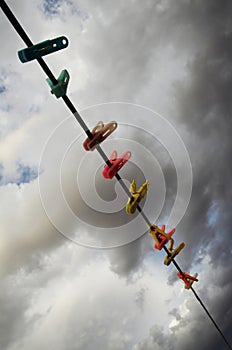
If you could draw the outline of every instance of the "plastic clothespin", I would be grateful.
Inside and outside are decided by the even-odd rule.
[[[61,36],[53,39],[44,41],[37,44],[29,47],[25,49],[18,51],[18,56],[21,62],[24,63],[32,60],[41,58],[41,57],[60,50],[66,48],[68,45],[68,40],[65,36]]]
[[[47,78],[46,80],[51,88],[51,93],[55,95],[58,99],[59,98],[66,95],[67,88],[70,77],[68,72],[65,68],[60,74],[57,80],[58,82],[58,83],[54,85],[50,79],[51,78]]]
[[[117,173],[125,164],[131,157],[131,152],[129,151],[124,152],[118,159],[117,155],[117,151],[114,150],[111,155],[109,159],[111,164],[110,167],[107,163],[104,167],[102,174],[104,178],[108,179],[112,179]]]
[[[93,150],[97,147],[97,145],[104,141],[106,138],[110,136],[113,131],[117,128],[117,123],[116,121],[112,121],[108,123],[105,126],[104,123],[101,121],[99,121],[97,125],[93,128],[91,133],[92,133],[93,136],[91,140],[89,137],[84,141],[83,146],[84,147],[86,151]]]

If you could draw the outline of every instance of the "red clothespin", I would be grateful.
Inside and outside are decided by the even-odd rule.
[[[190,289],[194,281],[198,282],[197,276],[198,276],[197,272],[194,276],[192,276],[185,272],[182,272],[182,275],[179,271],[177,274],[180,279],[185,283],[185,289]]]
[[[111,166],[108,166],[108,164],[105,165],[102,173],[103,177],[107,179],[112,179],[117,173],[125,164],[130,158],[131,156],[131,152],[129,151],[124,152],[121,157],[117,158],[117,152],[114,150],[111,155],[109,161],[110,159]]]
[[[158,238],[160,242],[160,249],[155,243],[154,248],[158,250],[161,250],[163,247],[168,241],[168,239],[164,236],[161,234],[160,235],[159,233]],[[170,237],[175,233],[176,229],[174,228],[167,233],[166,234]],[[161,231],[165,232],[165,225],[162,225],[161,230]]]

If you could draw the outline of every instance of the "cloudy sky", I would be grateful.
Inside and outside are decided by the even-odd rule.
[[[0,15],[1,50],[0,67],[0,262],[1,283],[0,294],[0,348],[8,350],[50,349],[85,350],[99,349],[110,350],[130,349],[135,350],[226,349],[226,345],[191,291],[186,291],[173,266],[166,267],[163,263],[164,253],[153,249],[153,242],[141,215],[127,216],[124,208],[128,198],[115,180],[106,180],[102,178],[103,161],[96,152],[86,153],[81,145],[86,136],[61,99],[57,100],[50,92],[44,73],[36,62],[21,64],[16,53],[25,46],[1,10]],[[167,231],[176,226],[175,244],[185,241],[186,246],[176,260],[184,271],[199,272],[199,282],[193,286],[231,343],[232,305],[232,249],[231,228],[232,168],[230,164],[232,153],[231,133],[232,39],[231,1],[197,0],[120,0],[116,2],[104,0],[6,0],[8,4],[34,43],[64,35],[69,39],[69,46],[64,50],[44,58],[56,77],[66,68],[71,76],[67,94],[91,129],[99,121],[118,120],[118,128],[102,146],[108,157],[114,148],[120,153],[131,149],[132,158],[119,173],[128,187],[133,178],[140,184],[148,178],[150,185],[146,200],[141,204],[149,220],[160,225],[167,224]]]

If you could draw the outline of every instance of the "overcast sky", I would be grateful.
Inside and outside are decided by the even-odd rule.
[[[174,266],[163,265],[164,253],[153,249],[153,242],[143,218],[137,214],[129,216],[125,213],[126,195],[115,180],[105,180],[102,176],[103,162],[97,152],[86,152],[81,145],[86,136],[61,99],[57,100],[51,93],[44,73],[36,62],[20,63],[16,52],[26,46],[0,10],[1,55],[0,62],[0,262],[1,283],[0,294],[0,348],[6,350],[90,350],[94,349],[113,350],[180,350],[226,349],[224,342],[191,291],[185,290]],[[232,153],[231,93],[232,89],[232,5],[230,0],[121,0],[117,1],[97,0],[6,0],[8,4],[34,43],[64,35],[69,39],[69,47],[44,58],[57,78],[62,69],[67,69],[71,77],[68,89],[68,95],[91,130],[98,121],[118,120],[118,128],[102,146],[108,157],[115,148],[119,154],[127,150],[132,152],[131,159],[120,172],[128,187],[134,177],[139,186],[146,178],[150,184],[147,196],[142,205],[149,220],[159,225],[167,224],[167,231],[176,226],[175,245],[183,241],[187,245],[176,259],[183,270],[199,274],[199,282],[194,284],[194,288],[231,344],[232,304],[232,241],[231,237]]]

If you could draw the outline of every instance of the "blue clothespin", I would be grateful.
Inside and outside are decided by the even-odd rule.
[[[32,60],[41,58],[41,57],[57,51],[66,48],[68,45],[68,40],[65,36],[61,36],[54,39],[44,41],[35,45],[29,47],[25,49],[18,51],[18,56],[21,62],[24,63]]]
[[[70,77],[68,72],[65,68],[60,74],[57,80],[58,82],[58,83],[54,85],[50,79],[48,77],[46,80],[51,88],[51,93],[55,95],[58,99],[59,98],[66,95],[67,87]]]

